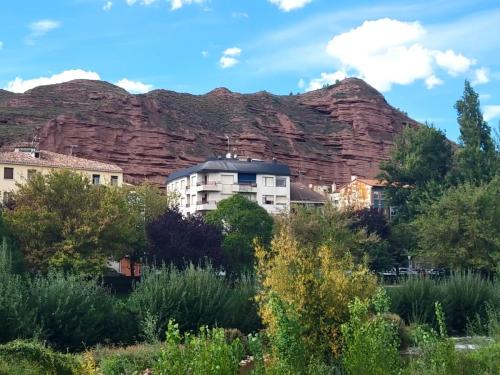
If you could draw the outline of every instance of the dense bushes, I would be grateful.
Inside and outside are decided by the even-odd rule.
[[[125,307],[102,286],[92,279],[74,275],[65,275],[58,273],[51,273],[47,276],[38,276],[30,278],[12,274],[4,268],[0,272],[0,341],[5,342],[18,338],[37,338],[45,340],[51,345],[62,350],[79,350],[85,346],[94,345],[100,342],[108,342],[131,341],[135,334],[135,330]]]
[[[173,267],[163,267],[159,269],[146,269],[141,280],[130,297],[130,304],[141,322],[152,316],[155,320],[156,334],[163,334],[169,319],[175,319],[182,331],[190,330],[195,331],[202,325],[236,328],[245,332],[251,332],[259,328],[260,324],[253,298],[255,291],[254,282],[249,278],[243,278],[233,281],[217,275],[211,267],[202,268],[191,265],[181,271]]]
[[[489,305],[495,310],[500,308],[500,292],[498,282],[486,279],[477,274],[467,273],[456,273],[445,279],[436,281],[423,278],[410,278],[395,286],[388,287],[388,292],[392,301],[392,311],[398,314],[408,322],[434,324],[434,302],[439,301],[442,305],[445,313],[447,325],[451,332],[457,334],[464,333],[469,322],[475,319],[484,319]]]
[[[50,273],[46,276],[23,277],[9,273],[4,256],[4,267],[0,269],[0,343],[20,338],[37,338],[45,341],[57,349],[74,351],[100,343],[130,343],[140,339],[158,338],[163,335],[169,319],[177,319],[182,330],[196,331],[202,325],[236,328],[247,333],[260,329],[260,322],[253,299],[255,292],[254,281],[250,278],[231,280],[217,275],[212,268],[198,268],[191,266],[182,271],[171,267],[146,270],[142,281],[127,299],[118,299],[94,279],[82,276]],[[139,337],[139,325],[143,332]]]

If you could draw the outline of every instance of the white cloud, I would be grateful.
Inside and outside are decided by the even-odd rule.
[[[269,0],[272,4],[276,5],[282,10],[286,12],[288,12],[292,10],[301,8],[308,4],[312,2],[312,0]]]
[[[237,56],[241,54],[242,50],[240,48],[236,47],[232,47],[227,49],[223,52],[223,55],[230,56]]]
[[[73,80],[78,79],[101,80],[98,74],[94,72],[90,71],[86,71],[81,69],[74,69],[72,70],[67,70],[49,77],[42,77],[31,79],[25,80],[17,76],[13,81],[8,82],[5,89],[9,91],[18,93],[22,93],[33,88],[38,86],[54,84],[61,83]]]
[[[227,56],[222,56],[219,61],[221,68],[229,68],[234,66],[239,63],[239,60],[233,57]]]
[[[407,85],[419,80],[424,80],[429,89],[444,82],[436,76],[436,69],[442,69],[452,76],[465,72],[476,62],[451,50],[444,51],[430,49],[422,45],[426,35],[424,27],[419,22],[405,22],[387,18],[370,21],[366,21],[360,26],[335,36],[328,44],[327,53],[338,60],[345,72],[352,72],[381,91],[389,91],[393,84]]]
[[[484,101],[491,99],[491,95],[489,94],[480,94],[479,97],[480,101],[486,100]]]
[[[227,48],[223,53],[219,61],[219,64],[221,68],[229,68],[234,66],[239,63],[239,60],[236,58],[242,53],[242,49],[238,47],[230,47],[232,48]]]
[[[302,78],[301,78],[298,83],[297,86],[301,89],[303,89],[305,86],[305,80]]]
[[[106,11],[112,10],[111,9],[113,5],[112,1],[106,1],[102,8],[105,12]]]
[[[181,8],[185,5],[194,4],[202,4],[206,2],[208,0],[167,0],[170,4],[171,10],[176,10]],[[137,3],[141,5],[148,6],[158,1],[156,0],[126,0],[127,5],[131,6]]]
[[[231,18],[249,18],[249,15],[245,12],[232,12],[231,16],[233,17]]]
[[[428,76],[425,80],[426,87],[429,89],[431,89],[436,86],[441,85],[444,83],[443,80],[442,80],[434,75]]]
[[[0,51],[3,47],[3,43],[4,42],[0,41]]]
[[[133,94],[144,93],[151,91],[153,89],[153,85],[147,84],[137,81],[133,81],[126,78],[124,78],[114,84],[124,89]]]
[[[488,69],[487,69],[483,67],[482,68],[476,69],[474,73],[474,79],[472,82],[473,85],[485,84],[489,82],[490,82],[489,73]]]
[[[446,52],[436,51],[435,54],[435,59],[437,64],[444,69],[451,75],[456,76],[469,70],[470,67],[475,63],[474,60],[469,59],[462,55],[458,54],[451,50],[444,51]]]
[[[500,105],[487,105],[485,106],[484,107],[484,119],[485,121],[489,121],[493,119],[498,118],[500,117]]]
[[[310,91],[319,89],[326,85],[330,85],[335,83],[338,80],[342,80],[346,78],[348,74],[344,71],[336,71],[338,72],[330,73],[321,73],[321,77],[319,78],[312,79],[309,83],[308,88],[307,86],[306,91]]]
[[[59,27],[60,27],[60,22],[53,20],[48,19],[44,19],[31,23],[29,26],[32,32],[31,35],[32,37],[36,37],[45,35],[46,33]]]
[[[205,58],[207,58],[209,56],[209,52],[205,50],[201,52],[201,55]]]

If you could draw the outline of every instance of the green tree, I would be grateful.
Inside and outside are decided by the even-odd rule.
[[[483,181],[490,181],[497,172],[496,155],[495,145],[491,136],[491,130],[487,123],[483,118],[480,107],[479,95],[474,90],[468,81],[465,81],[463,97],[456,102],[455,107],[457,111],[457,118],[460,128],[460,137],[461,147],[456,151],[455,159],[454,178],[460,182],[468,181],[477,184]]]
[[[409,220],[419,213],[422,202],[429,200],[440,194],[442,181],[449,171],[452,164],[452,151],[451,144],[446,138],[443,132],[429,125],[423,125],[418,127],[407,127],[395,140],[395,145],[391,153],[390,159],[380,164],[381,173],[379,177],[387,182],[387,188],[386,192],[390,205],[398,207],[398,214],[399,220]]]
[[[273,219],[264,208],[260,207],[257,203],[249,200],[241,195],[237,194],[220,202],[217,209],[211,212],[206,215],[206,220],[222,229],[224,237],[223,242],[223,249],[228,259],[232,272],[239,272],[253,268],[254,256],[253,242],[256,238],[265,246],[269,245],[272,237],[273,223]]]
[[[21,249],[28,269],[34,272],[40,271],[45,272],[50,268],[60,269],[80,273],[98,273],[104,269],[108,257],[118,258],[131,252],[133,246],[137,245],[143,235],[138,226],[140,217],[136,210],[131,209],[126,191],[117,187],[94,186],[85,176],[66,170],[54,171],[47,175],[38,174],[24,185],[20,186],[18,191],[14,196],[14,209],[4,212],[6,223],[16,245]]]
[[[427,206],[424,213],[418,217],[413,224],[417,234],[422,253],[432,259],[455,269],[466,269],[470,268],[490,272],[498,271],[500,260],[500,178],[497,176],[487,184],[476,186],[471,183],[467,183],[451,188],[445,192],[439,200]]]

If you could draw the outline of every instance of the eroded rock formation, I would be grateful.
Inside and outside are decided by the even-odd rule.
[[[120,88],[105,82],[78,80],[62,84],[39,87],[20,95],[0,90],[0,142],[4,148],[16,141],[38,139],[42,149],[68,154],[72,148],[75,155],[118,164],[124,169],[127,182],[138,182],[146,178],[161,184],[171,171],[194,164],[210,156],[226,154],[228,136],[232,153],[264,159],[274,158],[289,165],[295,177],[305,183],[330,184],[347,182],[351,175],[370,178],[377,174],[379,162],[387,158],[395,137],[404,127],[416,123],[387,103],[381,94],[361,80],[350,78],[328,88],[299,95],[279,96],[264,92],[252,94],[238,94],[223,88],[216,89],[204,95],[192,95],[157,89],[144,95],[132,95]]]

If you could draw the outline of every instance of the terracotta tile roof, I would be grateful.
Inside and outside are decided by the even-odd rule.
[[[0,152],[0,163],[21,165],[36,166],[54,168],[63,168],[81,170],[86,170],[100,172],[113,172],[120,173],[124,172],[121,168],[115,165],[87,159],[41,150],[38,158],[27,152],[18,151],[10,152]]]

